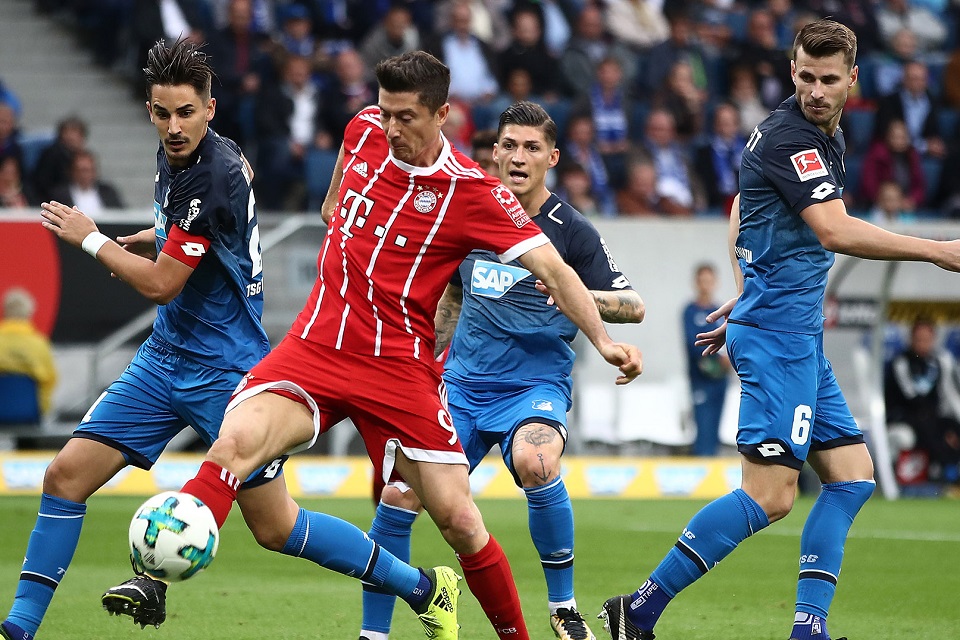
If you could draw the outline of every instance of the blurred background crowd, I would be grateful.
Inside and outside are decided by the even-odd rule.
[[[380,59],[417,48],[433,52],[451,68],[451,111],[444,133],[463,150],[485,156],[500,111],[516,99],[540,101],[559,124],[561,159],[551,187],[591,217],[723,215],[736,188],[740,152],[755,125],[793,91],[788,64],[795,32],[806,22],[827,14],[853,28],[858,35],[860,75],[841,122],[847,141],[845,199],[850,209],[879,223],[960,215],[960,141],[960,2],[954,0],[140,0],[35,0],[35,9],[68,26],[97,63],[126,79],[132,100],[144,100],[140,70],[148,47],[158,39],[184,37],[206,42],[217,77],[212,91],[218,102],[215,130],[238,141],[255,165],[257,199],[262,210],[314,209],[323,197],[347,120],[362,107],[377,101],[372,69]],[[18,140],[19,98],[3,85],[0,68],[0,207],[32,206],[51,198],[74,204],[89,213],[126,204],[99,176],[84,121],[70,117],[58,123],[56,139],[25,145]]]

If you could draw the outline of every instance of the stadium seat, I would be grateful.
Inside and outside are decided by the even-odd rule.
[[[336,164],[338,151],[319,149],[311,149],[307,154],[305,160],[305,169],[308,201],[307,206],[309,210],[318,210],[322,204],[327,192]]]
[[[0,374],[0,425],[15,425],[19,426],[34,425],[39,425],[41,419],[37,383],[33,378],[22,374]]]

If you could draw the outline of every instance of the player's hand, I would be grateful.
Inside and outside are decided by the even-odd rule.
[[[60,238],[69,244],[79,248],[83,240],[88,234],[98,231],[96,224],[88,217],[75,207],[71,208],[55,201],[41,203],[42,210],[41,215],[44,219],[41,224]]]
[[[599,350],[601,354],[608,363],[618,367],[622,374],[616,380],[616,384],[620,385],[624,385],[629,383],[642,373],[642,357],[637,347],[631,344],[623,343],[611,343]]]
[[[721,350],[725,343],[725,338],[727,323],[725,322],[719,327],[707,332],[697,334],[696,337],[695,345],[705,347],[702,353],[703,357],[715,354]],[[717,309],[706,316],[706,321],[710,323],[714,322],[721,318],[727,318],[732,311],[738,299],[738,296],[727,301]]]
[[[548,296],[546,303],[549,306],[554,306],[556,303],[554,299],[552,294],[549,289],[542,281],[538,279],[535,284],[536,289],[543,294]]]
[[[137,255],[148,258],[153,259],[157,258],[156,243],[156,231],[154,227],[149,227],[129,236],[117,236],[116,241],[124,250]]]

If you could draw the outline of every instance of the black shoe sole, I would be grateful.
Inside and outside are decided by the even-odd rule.
[[[144,607],[133,599],[129,597],[116,594],[104,594],[101,601],[104,610],[112,615],[121,616],[125,615],[131,617],[134,623],[140,625],[142,629],[149,625],[159,628],[166,618],[165,612]]]

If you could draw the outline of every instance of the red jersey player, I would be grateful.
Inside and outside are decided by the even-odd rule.
[[[250,371],[230,402],[220,433],[197,476],[182,489],[204,501],[222,525],[236,495],[237,480],[282,454],[310,447],[319,435],[347,416],[356,424],[376,471],[387,482],[402,482],[412,487],[457,555],[468,583],[501,638],[528,639],[509,565],[496,540],[487,532],[470,493],[467,462],[443,402],[443,384],[433,364],[434,315],[444,287],[463,258],[475,247],[495,251],[505,263],[516,258],[549,288],[561,309],[576,323],[607,361],[621,369],[617,384],[627,384],[641,372],[640,354],[633,345],[614,343],[606,333],[592,297],[507,188],[450,145],[439,130],[448,113],[449,69],[428,53],[413,52],[378,63],[379,105],[362,110],[349,124],[323,212],[330,225],[318,258],[318,277],[307,303],[282,343]],[[311,536],[311,527],[331,527],[331,517],[303,511],[287,496],[291,508],[264,507],[264,514],[277,519],[276,535],[286,537],[282,551],[370,581],[377,576],[376,554],[388,555],[373,542],[373,549],[323,529]]]

